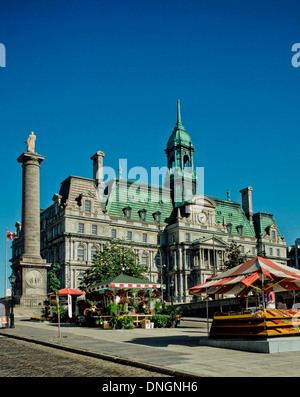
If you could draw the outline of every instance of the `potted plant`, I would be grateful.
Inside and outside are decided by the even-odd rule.
[[[111,329],[115,329],[118,322],[118,316],[117,314],[113,312],[111,315],[109,320],[108,323]]]

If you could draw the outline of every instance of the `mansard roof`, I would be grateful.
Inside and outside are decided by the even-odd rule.
[[[242,225],[243,229],[242,236],[255,237],[255,231],[252,223],[249,221],[239,203],[228,200],[216,198],[211,196],[208,196],[213,200],[214,200],[217,205],[216,210],[215,208],[216,214],[216,221],[222,223],[226,222],[227,225],[231,223],[232,227],[231,234],[234,235],[239,235],[238,231],[238,227]]]
[[[106,210],[107,214],[114,218],[120,218],[125,219],[124,210],[127,206],[131,208],[131,220],[141,221],[141,212],[145,210],[145,217],[144,221],[150,223],[155,223],[154,213],[158,211],[161,215],[161,223],[169,224],[175,222],[177,212],[174,211],[171,198],[171,190],[165,187],[119,178],[115,178],[108,182],[103,199],[102,203],[97,200],[99,209]],[[225,225],[232,224],[231,235],[239,236],[238,227],[243,226],[242,236],[247,237],[254,237],[267,236],[270,232],[270,227],[274,226],[277,230],[278,236],[282,237],[274,219],[272,214],[261,212],[253,214],[253,223],[249,221],[239,203],[206,195],[208,199],[213,201],[216,205],[215,211],[216,215],[216,221]],[[59,193],[62,197],[62,202],[75,202],[78,197],[83,194],[89,192],[96,196],[96,187],[93,179],[74,176],[70,176],[62,182]],[[41,219],[51,216],[53,204],[44,210],[41,210]]]
[[[172,205],[170,189],[156,185],[153,185],[125,179],[115,178],[109,182],[105,192],[107,195],[107,200],[104,205],[108,213],[111,217],[124,218],[124,210],[127,206],[131,208],[131,220],[141,221],[140,215],[140,211],[145,210],[145,222],[155,223],[153,214],[158,211],[161,213],[161,223],[171,223],[173,216],[173,205]]]
[[[276,230],[280,238],[282,236],[278,228],[274,219],[273,215],[265,212],[258,212],[253,215],[255,230],[258,238],[260,236],[264,237],[269,234],[269,228],[273,226],[273,224]]]

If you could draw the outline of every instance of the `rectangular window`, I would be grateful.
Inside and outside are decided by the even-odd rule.
[[[97,235],[97,225],[92,225],[92,233],[93,235]]]
[[[185,238],[186,242],[190,242],[190,233],[186,233],[185,236]]]
[[[280,257],[280,249],[277,249],[277,256]]]
[[[175,234],[172,234],[171,238],[171,242],[174,243],[175,241]]]
[[[116,229],[112,229],[111,232],[111,237],[114,239],[116,239],[116,234],[117,236]]]
[[[252,254],[255,255],[256,251],[255,247],[252,247]]]
[[[89,200],[85,200],[85,212],[89,212],[90,214],[91,210],[91,201]]]
[[[187,254],[186,257],[186,265],[188,269],[190,268],[191,264],[191,259],[189,254]]]
[[[84,224],[83,223],[79,223],[78,226],[78,233],[84,233]]]
[[[77,259],[79,260],[83,260],[84,258],[84,247],[80,245],[77,250]]]
[[[273,255],[273,248],[270,248],[270,255]]]
[[[241,249],[241,253],[244,253],[245,251],[245,247],[243,246],[242,245],[240,251]]]
[[[127,233],[127,239],[128,241],[132,241],[132,233],[133,232],[129,231]]]
[[[272,240],[276,240],[276,231],[274,230],[272,230]]]
[[[143,242],[146,243],[147,241],[147,234],[145,233],[143,233],[142,238]]]

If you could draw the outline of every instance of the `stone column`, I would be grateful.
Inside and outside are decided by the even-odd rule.
[[[39,314],[43,307],[43,303],[47,296],[47,269],[50,265],[40,256],[40,165],[45,157],[34,152],[34,144],[29,145],[27,140],[27,152],[25,152],[17,159],[22,165],[23,170],[22,187],[22,228],[21,232],[22,246],[22,252],[19,258],[12,263],[12,268],[16,276],[15,292],[16,302],[19,306],[16,307],[16,312],[25,313]],[[28,140],[35,138],[33,132]]]
[[[22,199],[22,223],[23,245],[23,257],[32,257],[40,259],[40,183],[40,164],[46,157],[32,153],[24,153],[18,158],[18,162],[22,163],[23,172]]]

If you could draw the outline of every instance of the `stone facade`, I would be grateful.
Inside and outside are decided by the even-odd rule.
[[[242,251],[250,258],[258,254],[262,254],[281,263],[286,263],[286,244],[271,214],[263,213],[253,213],[252,202],[252,187],[241,189],[242,204],[231,201],[229,191],[225,199],[195,194],[197,183],[193,157],[194,149],[191,139],[181,123],[180,105],[178,101],[176,126],[167,143],[167,172],[165,186],[159,186],[137,182],[121,178],[122,174],[108,182],[103,191],[102,172],[104,153],[99,151],[91,157],[93,164],[93,178],[71,176],[62,182],[60,190],[53,197],[53,204],[40,213],[40,251],[45,263],[59,262],[62,266],[61,279],[61,287],[79,288],[84,272],[91,264],[96,250],[101,250],[104,244],[111,239],[120,238],[130,242],[143,264],[147,265],[149,270],[146,275],[150,281],[166,283],[166,299],[178,302],[189,302],[192,298],[188,293],[187,288],[204,282],[207,278],[223,270],[227,255],[226,250],[232,241],[241,245]],[[19,238],[13,242],[13,264],[18,261],[23,252],[23,227],[18,223]],[[34,275],[28,275],[31,281],[35,279]],[[185,180],[189,188],[185,190]],[[180,181],[179,188],[175,181]]]

